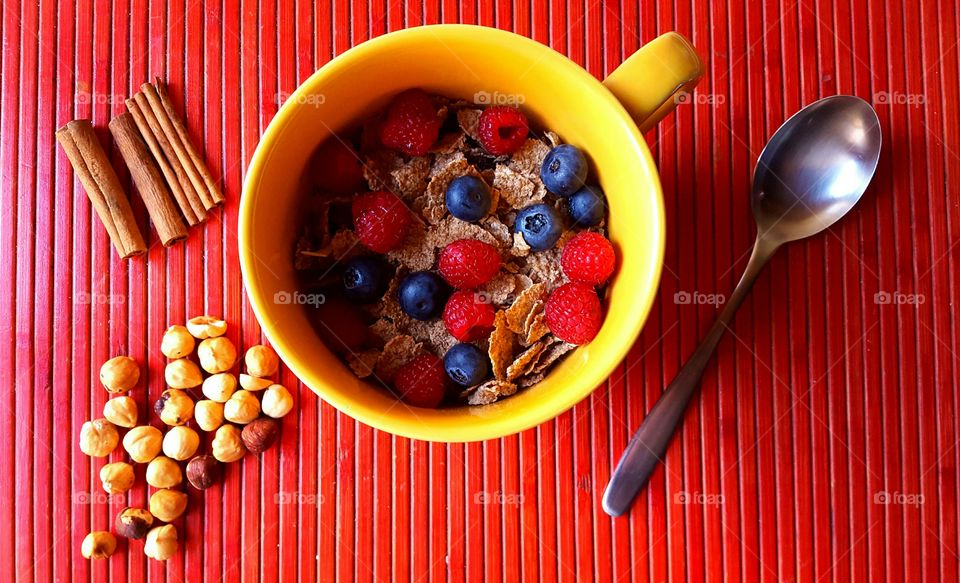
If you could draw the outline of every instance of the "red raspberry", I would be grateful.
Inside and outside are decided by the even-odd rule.
[[[597,335],[602,323],[602,311],[600,302],[596,292],[591,286],[581,283],[573,282],[562,285],[551,293],[545,304],[545,315],[546,323],[551,332],[562,340],[575,344],[587,344]]]
[[[500,254],[492,245],[478,240],[466,239],[460,239],[449,244],[442,250],[438,262],[438,269],[445,280],[454,287],[460,289],[477,287],[487,282],[496,275],[500,268],[501,262]]]
[[[360,159],[351,146],[335,137],[330,137],[313,154],[311,166],[313,181],[319,190],[326,193],[343,194],[352,194],[364,186],[363,168]]]
[[[527,138],[529,128],[526,116],[517,108],[506,106],[494,106],[484,110],[480,116],[478,123],[479,140],[484,149],[491,154],[498,156],[513,153],[521,147]]]
[[[401,200],[391,193],[383,191],[356,196],[353,201],[352,209],[354,228],[361,243],[373,252],[384,253],[395,248],[402,242],[406,235],[410,224],[413,220],[410,212]]]
[[[419,89],[412,89],[403,92],[396,96],[391,103],[380,131],[380,140],[385,147],[398,150],[412,156],[424,156],[437,140],[442,123],[438,115],[438,109],[428,94]]]
[[[447,376],[444,369],[442,360],[433,354],[425,354],[415,358],[398,370],[394,378],[394,385],[401,400],[412,406],[428,408],[436,408],[442,401],[446,395]]]
[[[368,341],[368,329],[362,313],[356,306],[338,298],[327,298],[327,300],[310,313],[314,327],[327,346],[336,353],[345,354],[358,350]]]
[[[493,330],[495,315],[494,307],[490,304],[478,301],[476,293],[469,291],[457,291],[450,296],[443,312],[443,320],[446,328],[454,338],[462,342],[471,342],[486,337]]]
[[[616,256],[612,245],[609,240],[597,233],[591,232],[581,232],[568,241],[563,248],[561,260],[561,266],[564,272],[570,280],[593,285],[600,285],[606,282],[612,274],[615,268]]]

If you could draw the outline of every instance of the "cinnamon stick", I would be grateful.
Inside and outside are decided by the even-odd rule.
[[[109,128],[122,155],[163,245],[167,247],[186,238],[187,231],[164,183],[163,178],[139,132],[131,114],[124,113],[111,120]]]
[[[65,151],[77,176],[84,188],[120,257],[124,259],[145,253],[146,247],[125,193],[97,137],[89,120],[73,120],[55,132],[57,139]]]

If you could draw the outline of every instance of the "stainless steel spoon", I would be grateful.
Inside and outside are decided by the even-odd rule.
[[[820,100],[802,109],[780,127],[761,152],[753,178],[751,205],[758,229],[753,251],[741,280],[703,341],[664,392],[629,443],[614,472],[603,498],[603,508],[610,515],[619,516],[628,510],[636,494],[645,484],[663,456],[704,369],[721,338],[763,267],[782,244],[811,236],[827,228],[847,213],[863,195],[877,167],[881,144],[881,131],[876,113],[865,101],[853,96],[835,96]]]

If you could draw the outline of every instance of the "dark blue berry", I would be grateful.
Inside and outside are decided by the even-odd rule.
[[[346,261],[342,279],[346,297],[352,300],[365,303],[375,301],[381,298],[388,287],[391,275],[389,266],[380,258],[368,256],[359,256]]]
[[[466,387],[473,386],[485,381],[490,371],[490,363],[487,355],[475,345],[466,343],[459,343],[449,349],[444,357],[444,367],[448,376],[459,385]]]
[[[568,200],[568,208],[570,216],[576,226],[587,227],[591,227],[599,225],[606,213],[606,204],[605,197],[601,189],[596,186],[585,186],[572,195]]]
[[[514,226],[514,231],[521,233],[526,243],[535,251],[542,251],[552,248],[562,234],[563,226],[561,218],[555,209],[547,204],[540,203],[522,209],[517,215]]]
[[[469,222],[475,222],[486,216],[490,210],[491,204],[491,199],[488,187],[482,180],[474,176],[461,176],[450,182],[445,194],[445,203],[450,213],[458,219]]]
[[[588,165],[586,159],[579,149],[569,144],[562,144],[552,149],[546,156],[542,164],[540,172],[541,179],[548,190],[558,196],[565,197],[572,195],[583,186],[588,174]]]
[[[441,277],[431,272],[422,271],[410,273],[401,280],[398,289],[398,300],[403,311],[413,318],[419,320],[429,320],[439,316],[443,309],[450,292],[449,287]]]

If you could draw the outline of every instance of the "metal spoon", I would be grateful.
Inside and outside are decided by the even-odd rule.
[[[753,178],[751,204],[758,231],[753,251],[743,276],[709,332],[649,413],[628,445],[615,470],[603,498],[603,508],[610,515],[619,516],[628,510],[636,494],[645,484],[663,456],[708,361],[761,270],[782,244],[811,236],[827,228],[847,213],[861,197],[875,172],[881,147],[881,131],[876,113],[864,100],[850,96],[835,96],[820,100],[802,109],[780,127],[761,152]]]

